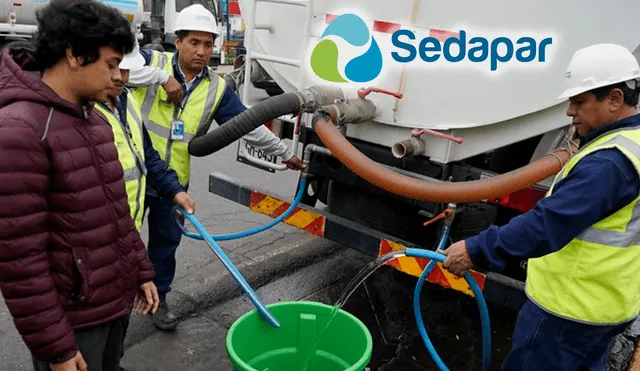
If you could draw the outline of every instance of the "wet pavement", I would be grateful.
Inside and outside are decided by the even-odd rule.
[[[371,276],[356,290],[343,309],[355,315],[369,328],[373,338],[373,356],[369,367],[371,371],[414,371],[437,370],[416,330],[411,304],[416,279],[384,266]],[[127,349],[123,364],[127,371],[163,371],[182,369],[196,371],[214,370],[227,371],[234,370],[226,355],[225,338],[228,329],[237,318],[254,308],[246,297],[242,296],[202,311],[186,319],[174,333],[157,333]],[[428,331],[436,348],[451,370],[479,370],[481,356],[480,327],[475,301],[457,292],[427,284],[423,292],[423,312]],[[371,259],[353,250],[344,249],[332,256],[264,286],[256,291],[265,303],[285,301],[308,300],[333,305],[351,279]],[[493,370],[498,370],[509,347],[515,314],[490,307],[493,329]]]

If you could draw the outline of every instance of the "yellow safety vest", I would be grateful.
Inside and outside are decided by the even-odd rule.
[[[145,164],[144,146],[143,137],[142,124],[139,106],[133,97],[129,93],[127,104],[127,122],[122,124],[118,114],[106,108],[100,104],[96,104],[96,107],[103,113],[110,123],[114,135],[114,139],[118,154],[119,160],[123,168],[125,185],[130,211],[138,231],[142,229],[142,223],[147,170]]]
[[[176,171],[180,184],[186,186],[190,178],[190,156],[188,152],[188,144],[191,139],[208,131],[214,114],[224,93],[225,83],[223,79],[208,68],[204,70],[205,75],[197,86],[190,92],[185,106],[181,109],[180,105],[171,104],[167,102],[167,95],[163,88],[158,84],[146,87],[135,88],[132,93],[142,104],[141,112],[154,147],[170,168]],[[150,66],[162,68],[172,76],[174,75],[172,60],[174,53],[153,51]],[[184,125],[184,132],[183,139],[171,140],[171,123],[175,118],[182,121]]]
[[[589,227],[560,250],[539,258],[529,259],[525,294],[542,308],[560,317],[588,324],[605,325],[619,324],[634,319],[640,311],[640,211],[639,196],[623,208]],[[552,194],[554,185],[569,174],[571,170],[582,158],[595,151],[607,148],[617,148],[632,161],[636,169],[640,174],[640,128],[617,130],[604,134],[587,144],[570,160],[556,177],[547,197]],[[584,191],[598,194],[597,184],[593,189]]]

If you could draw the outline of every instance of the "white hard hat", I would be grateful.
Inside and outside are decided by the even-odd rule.
[[[567,68],[565,76],[567,84],[566,89],[559,97],[559,99],[566,99],[596,88],[602,87],[640,78],[640,67],[638,61],[628,49],[620,45],[603,43],[586,47],[575,52]]]
[[[174,32],[183,31],[200,31],[207,32],[218,35],[218,23],[212,13],[201,4],[194,4],[185,8],[177,15]]]
[[[123,59],[119,64],[119,68],[123,70],[135,70],[144,67],[145,60],[140,53],[140,49],[137,41],[134,45],[134,48],[131,53],[125,55]]]

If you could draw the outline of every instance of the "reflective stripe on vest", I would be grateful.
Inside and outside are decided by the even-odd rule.
[[[158,84],[147,87],[136,88],[133,93],[138,101],[142,102],[141,113],[151,138],[154,147],[170,168],[176,171],[180,182],[184,187],[190,180],[190,156],[188,152],[188,144],[194,137],[206,133],[209,129],[215,112],[224,93],[225,83],[223,79],[209,69],[208,77],[204,76],[198,85],[192,89],[183,110],[180,110],[178,105],[168,103],[166,91]],[[173,53],[153,51],[152,58],[150,65],[164,69],[173,77]],[[184,122],[184,134],[183,139],[175,140],[170,139],[171,121],[177,118]]]
[[[640,241],[640,194],[632,202],[586,229],[560,250],[542,257],[529,259],[527,270],[526,291],[528,297],[540,307],[557,316],[583,323],[601,325],[614,325],[629,321],[637,317],[640,310]],[[571,158],[555,179],[547,195],[552,195],[555,184],[566,177],[577,163],[586,156],[596,151],[608,148],[615,148],[621,151],[633,164],[636,170],[640,175],[640,128],[627,128],[606,133],[590,142]],[[597,184],[593,189],[584,191],[598,194]]]
[[[127,104],[127,123],[122,123],[119,118],[118,114],[113,112],[99,104],[95,106],[103,113],[110,123],[113,132],[119,160],[123,168],[126,193],[132,219],[135,221],[136,228],[140,231],[142,227],[142,208],[144,203],[146,180],[146,173],[142,127],[138,105],[135,101],[133,97],[129,96]]]
[[[615,231],[599,230],[591,227],[581,233],[578,237],[582,240],[619,247],[627,247],[638,244],[640,241],[640,203],[632,210],[631,218],[627,227],[624,231]],[[640,145],[636,143],[632,140],[624,136],[617,136],[601,144],[606,146],[616,144],[626,148],[636,156],[640,158]],[[562,171],[554,182],[554,185],[567,175]],[[639,130],[626,128],[613,131],[611,133],[621,133],[632,130]]]

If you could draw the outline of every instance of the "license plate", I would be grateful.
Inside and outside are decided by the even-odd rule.
[[[278,156],[268,155],[265,151],[256,148],[242,138],[238,140],[237,156],[236,160],[243,163],[268,172],[275,173],[275,170],[270,168],[265,167],[259,164],[257,164],[246,158],[247,157],[243,154],[247,154],[262,160],[276,164],[278,159]]]

